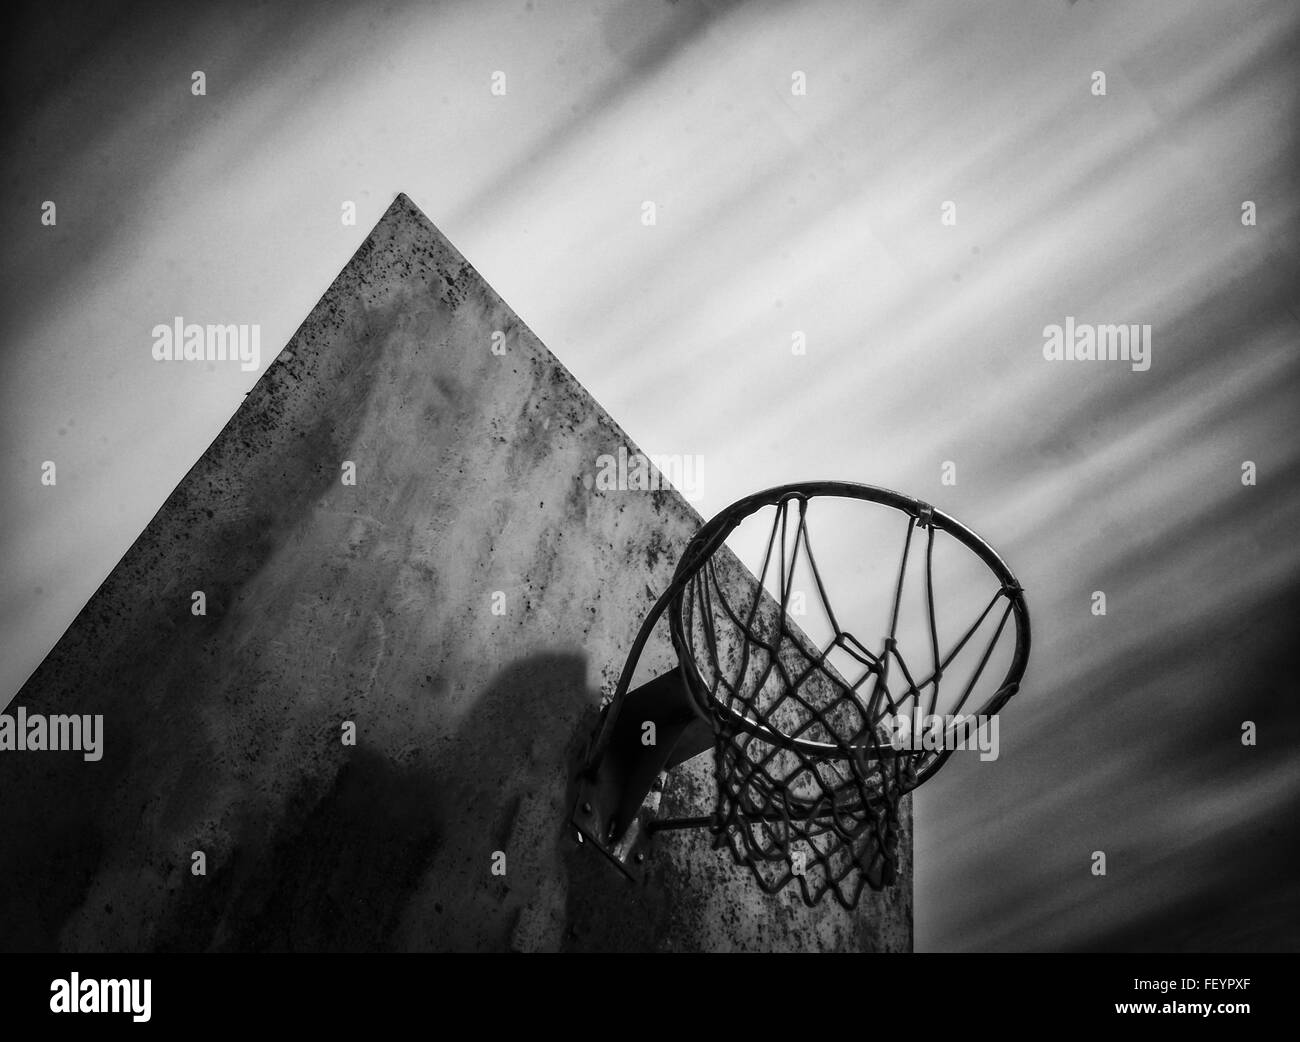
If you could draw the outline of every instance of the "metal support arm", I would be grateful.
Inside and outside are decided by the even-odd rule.
[[[611,727],[605,719],[598,729],[600,743],[587,760],[578,777],[578,795],[572,821],[583,836],[608,856],[629,877],[638,878],[637,866],[644,858],[643,846],[649,837],[641,810],[659,774],[714,747],[713,724],[697,712],[678,667],[627,694],[620,702],[606,707],[604,714],[615,713]],[[653,744],[646,744],[651,732],[645,725],[653,722]]]

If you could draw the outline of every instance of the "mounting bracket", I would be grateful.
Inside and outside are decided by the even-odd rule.
[[[597,847],[629,878],[639,880],[649,841],[648,824],[657,810],[658,792],[647,802],[658,775],[714,747],[713,723],[697,711],[678,667],[628,693],[621,702],[612,702],[604,708],[595,743],[577,777],[577,799],[571,820],[583,838]],[[645,723],[654,723],[654,745],[645,744]]]

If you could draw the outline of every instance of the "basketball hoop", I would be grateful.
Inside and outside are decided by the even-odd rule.
[[[953,712],[964,710],[1005,634],[1015,633],[1006,672],[974,713],[983,719],[997,713],[1018,689],[1029,654],[1029,616],[1020,584],[994,550],[965,526],[918,500],[888,490],[841,482],[814,482],[775,488],[738,501],[703,526],[683,552],[671,584],[651,609],[634,642],[579,778],[580,797],[574,820],[578,828],[630,875],[655,831],[704,827],[771,894],[796,881],[805,904],[814,905],[829,893],[848,909],[856,906],[865,887],[880,889],[896,881],[901,798],[934,775],[952,752],[952,743],[940,742],[929,748],[897,747],[889,725],[901,716],[935,712],[944,678],[959,656],[978,654]],[[809,503],[826,497],[851,500],[903,514],[906,528],[886,632],[873,652],[838,620],[811,549]],[[935,616],[934,553],[936,537],[952,538],[982,562],[997,586],[982,611],[948,651],[941,650]],[[711,816],[656,820],[642,805],[658,774],[711,747],[714,751],[715,805]],[[928,671],[908,662],[896,638],[910,555],[924,542],[924,599],[928,620]],[[775,510],[758,581],[739,588],[718,551],[742,522],[769,506]],[[632,675],[652,629],[666,610],[679,668],[629,693]],[[790,618],[792,578],[799,567],[809,573],[830,625],[831,638],[818,647]],[[645,721],[654,720],[658,741],[648,749],[637,740]],[[980,654],[974,636],[985,626],[993,629]]]

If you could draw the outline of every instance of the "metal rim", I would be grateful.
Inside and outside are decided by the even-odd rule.
[[[1030,644],[1029,614],[1019,582],[998,553],[987,542],[955,518],[911,496],[879,487],[840,481],[814,481],[778,486],[740,499],[716,515],[699,530],[681,555],[671,586],[673,593],[668,608],[670,631],[684,677],[701,704],[708,704],[737,727],[770,743],[821,759],[841,759],[845,753],[839,746],[794,738],[754,721],[714,701],[686,641],[682,617],[684,593],[689,582],[745,519],[767,506],[776,506],[790,500],[804,501],[826,497],[857,499],[891,507],[954,537],[976,555],[1000,581],[1011,602],[1016,631],[1016,641],[1011,662],[1003,681],[976,714],[990,715],[996,712],[1016,693],[1028,659]],[[943,750],[918,772],[918,784],[939,768],[952,750]]]

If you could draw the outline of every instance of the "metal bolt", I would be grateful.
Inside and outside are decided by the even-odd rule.
[[[645,862],[645,854],[642,852],[638,852],[635,857],[636,862],[639,864]]]
[[[590,802],[583,802],[582,809],[584,813],[591,813],[592,809]]]

